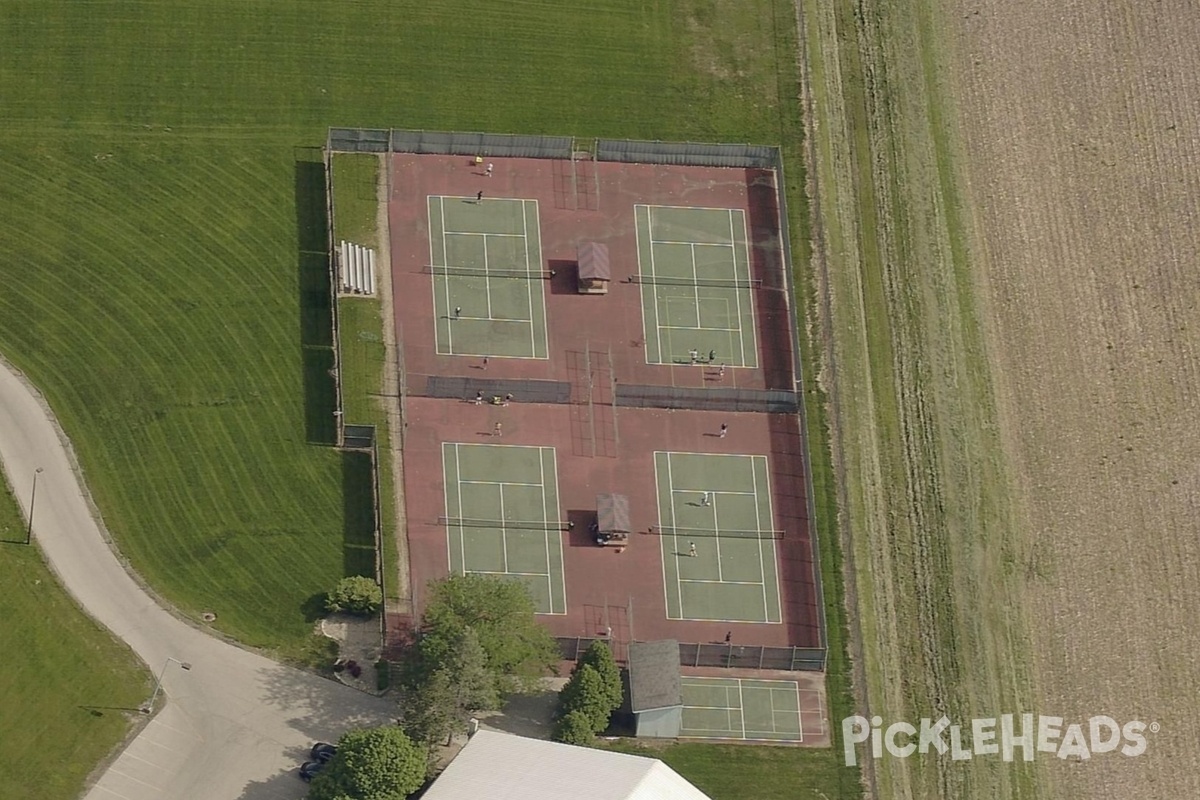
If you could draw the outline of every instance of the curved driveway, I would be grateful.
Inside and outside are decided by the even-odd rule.
[[[87,800],[256,800],[304,797],[305,787],[295,772],[313,740],[335,738],[349,726],[379,724],[395,717],[394,704],[282,665],[207,635],[172,616],[153,601],[123,568],[95,521],[63,433],[39,394],[8,365],[0,360],[0,460],[20,503],[27,510],[35,468],[44,469],[38,480],[34,535],[61,581],[87,612],[131,646],[156,674],[165,667],[158,713],[87,792]],[[191,664],[186,672],[168,658]]]

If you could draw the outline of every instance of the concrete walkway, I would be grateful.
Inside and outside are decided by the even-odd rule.
[[[157,714],[85,795],[88,800],[260,800],[303,797],[307,789],[296,774],[313,740],[334,740],[349,726],[382,724],[395,717],[395,704],[284,666],[211,637],[165,612],[139,587],[110,548],[93,514],[67,441],[40,395],[6,363],[0,361],[0,462],[22,507],[27,514],[34,474],[39,467],[33,535],[66,588],[87,612],[128,644],[163,679]],[[170,658],[191,664],[188,672]]]

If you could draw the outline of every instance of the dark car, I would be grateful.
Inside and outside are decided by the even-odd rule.
[[[323,763],[327,762],[337,753],[337,747],[331,744],[322,742],[318,742],[313,745],[310,752],[310,758],[315,761]]]
[[[326,767],[326,762],[318,761],[307,761],[302,764],[299,771],[300,777],[306,782],[310,781]]]

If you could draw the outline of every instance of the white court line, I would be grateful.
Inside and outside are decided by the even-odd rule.
[[[720,490],[721,494],[752,496],[756,496],[756,492],[750,491]],[[674,489],[673,492],[684,493],[690,493],[694,494],[699,493],[703,493],[704,490],[700,489],[684,489]]]
[[[679,241],[671,240],[663,240],[651,239],[652,244],[687,245],[699,245],[707,247],[725,247],[732,248],[736,246],[732,241],[730,243],[710,242]]]
[[[693,280],[694,285],[693,290],[696,313],[696,323],[697,329],[701,329],[701,311],[699,294],[698,273],[695,255],[695,243],[691,243],[689,250]]]
[[[523,577],[548,578],[549,576],[543,573],[516,572],[504,571],[481,570],[471,570],[472,574],[499,575],[506,575]]]
[[[456,491],[458,499],[458,509],[460,515],[463,511],[462,498],[462,489],[460,444],[454,443],[455,455],[455,469]],[[465,545],[465,531],[463,526],[459,525],[458,530],[460,542],[460,556],[461,560],[460,569],[464,575],[467,570],[467,557]]]
[[[548,522],[547,507],[546,509],[547,501],[545,489],[545,467],[543,453],[539,450],[538,457],[542,490],[543,522],[544,526]],[[550,536],[548,531],[544,531],[544,543],[545,565],[547,579],[551,575],[550,564],[549,541]],[[553,587],[549,582],[547,586],[551,613],[555,612],[554,602]]]
[[[459,483],[481,485],[497,485],[502,486],[506,485],[517,486],[540,486],[543,484],[535,483],[530,483],[507,481],[487,481],[481,480],[467,479],[465,480],[461,480]]]
[[[744,740],[746,738],[745,715],[744,703],[742,689],[742,680],[738,678],[738,707],[740,723],[741,736]]]
[[[679,545],[678,533],[672,533],[672,552],[676,554],[676,574],[677,594],[680,618],[686,619],[683,606],[681,568],[678,561]],[[668,496],[670,501],[671,527],[673,531],[677,528],[675,524],[676,516],[673,491]],[[674,487],[672,461],[672,454],[667,452],[668,484]]]
[[[722,580],[700,579],[681,579],[681,582],[685,583],[708,584],[738,585],[755,586],[763,585],[758,581],[730,581]]]
[[[738,356],[740,362],[745,362],[744,327],[741,310],[741,288],[735,285],[735,298],[738,310],[737,319],[738,342],[739,350]],[[729,230],[729,234],[731,245],[736,241],[734,235],[733,218],[734,210],[730,209],[728,214]],[[735,252],[733,258],[733,268],[735,279],[737,276],[737,257]],[[750,279],[749,264],[747,261],[747,273],[746,278]]]
[[[762,579],[762,598],[763,602],[762,613],[764,621],[768,621],[770,617],[765,582],[765,568],[763,562],[763,552],[764,548],[761,539],[757,547],[759,557],[760,575]],[[757,471],[753,459],[751,465],[751,472],[754,485],[756,501],[754,504],[756,530],[762,530],[761,523],[761,517],[759,508],[757,486]]]
[[[522,232],[524,248],[525,266],[527,272],[530,268],[529,242],[528,229],[528,222],[526,206],[526,202],[522,199],[521,203],[522,217]],[[529,280],[527,287],[527,304],[529,311],[530,321],[533,317],[533,296],[532,289],[533,281]],[[530,354],[532,356],[536,355],[536,339],[534,327],[531,323],[529,327],[531,347]]]
[[[503,560],[504,572],[508,573],[507,535],[507,527],[503,525],[500,529],[503,554]],[[504,521],[504,484],[499,484],[500,520]]]
[[[525,235],[522,233],[501,233],[489,232],[467,231],[449,231],[450,234],[461,236],[483,236],[519,238]]]
[[[689,326],[681,326],[665,325],[660,328],[666,330],[708,331],[723,332],[728,333],[738,331],[738,328],[728,328],[701,326],[697,327]]]
[[[722,561],[720,549],[720,542],[721,538],[720,533],[719,523],[717,515],[717,506],[718,492],[712,491],[711,508],[713,523],[713,530],[717,533],[714,537],[715,543],[715,548],[718,559],[718,580],[723,583],[723,576]]]
[[[769,539],[770,551],[770,567],[775,576],[775,603],[779,613],[779,623],[783,621],[780,581],[778,570],[778,554],[775,539]],[[765,487],[763,497],[766,501],[771,518],[771,525],[774,526],[774,510],[771,497],[769,462],[767,456],[756,456],[755,459],[761,462],[764,467],[764,479]],[[765,582],[765,571],[763,575]]]

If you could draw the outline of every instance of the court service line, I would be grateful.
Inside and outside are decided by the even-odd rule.
[[[478,574],[501,575],[537,578],[548,578],[551,577],[543,573],[521,572],[498,571],[490,570],[472,570],[472,574]]]
[[[723,494],[750,496],[757,496],[755,492],[753,491],[725,490],[723,489],[719,491]],[[675,489],[674,492],[685,493],[703,493],[704,490],[700,489]]]
[[[718,581],[723,582],[723,574],[720,539],[721,540],[718,516],[717,513],[717,503],[719,492],[712,491],[711,510],[713,521],[713,530],[717,533],[714,537],[715,543],[715,549],[717,557]]]
[[[775,577],[775,599],[779,612],[780,618],[779,622],[783,622],[783,612],[778,565],[778,549],[774,539],[770,539],[770,566]],[[764,478],[765,488],[763,497],[766,501],[771,517],[770,523],[773,527],[774,523],[773,516],[774,510],[771,498],[771,492],[769,463],[766,456],[759,456],[755,458],[764,466]],[[763,576],[765,582],[765,570]]]
[[[685,326],[663,325],[660,329],[668,330],[679,329],[677,330],[700,331],[712,331],[729,333],[741,330],[739,328],[700,326]]]
[[[746,262],[747,277],[752,276],[751,255],[751,245],[748,233],[745,213],[739,210],[737,212],[741,220],[743,240],[742,241]],[[756,354],[756,342],[753,324],[755,312],[754,292],[748,289],[749,310],[749,334],[751,341],[751,352]],[[743,365],[747,363],[745,355],[746,349],[743,335],[740,345],[742,350],[741,359]],[[748,327],[742,319],[741,311],[739,303],[739,329],[745,331]],[[791,265],[784,265],[784,269],[788,269]]]

